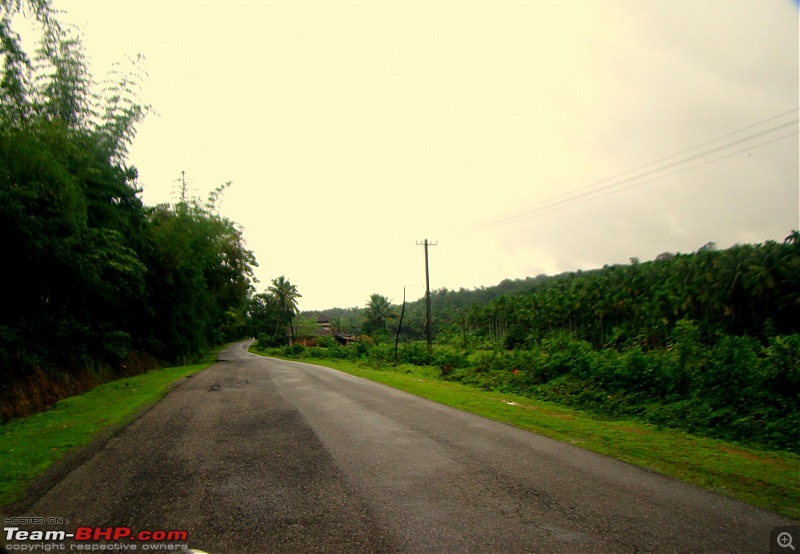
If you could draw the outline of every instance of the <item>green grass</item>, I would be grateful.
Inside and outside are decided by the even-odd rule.
[[[136,376],[105,383],[88,392],[61,400],[51,410],[30,416],[13,419],[0,426],[0,507],[9,504],[19,499],[33,479],[43,473],[57,461],[70,452],[93,441],[101,433],[123,427],[134,419],[144,410],[155,403],[167,393],[175,381],[198,372],[214,364],[219,350],[215,350],[206,355],[199,364],[159,369]]]
[[[434,401],[531,431],[667,475],[702,488],[718,492],[793,518],[800,518],[800,456],[789,452],[765,451],[743,446],[736,443],[699,437],[683,432],[627,420],[611,420],[583,411],[568,408],[552,403],[509,394],[489,392],[460,384],[437,379],[433,368],[416,368],[412,366],[386,367],[379,370],[342,360],[303,359],[308,362],[329,367],[394,387]]]

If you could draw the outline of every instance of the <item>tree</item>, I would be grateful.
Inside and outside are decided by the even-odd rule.
[[[0,314],[0,361],[18,370],[47,361],[67,367],[85,365],[91,358],[122,355],[130,345],[130,311],[142,294],[144,267],[138,255],[145,219],[143,206],[137,195],[135,168],[125,166],[120,157],[143,110],[131,103],[129,117],[90,94],[91,77],[87,70],[81,43],[59,24],[48,0],[0,0],[0,56],[4,64],[0,90],[0,214],[0,230],[10,245],[5,254],[7,265],[14,268],[10,290],[16,291]],[[33,14],[42,34],[34,65],[21,48],[19,37],[11,28],[11,14]],[[115,117],[115,127],[107,124]]]
[[[6,294],[0,312],[0,418],[23,414],[6,408],[15,403],[8,392],[41,385],[30,397],[45,399],[36,409],[58,400],[57,394],[77,393],[97,383],[97,374],[110,378],[124,369],[123,359],[135,349],[172,361],[191,358],[210,345],[239,336],[243,328],[255,262],[254,254],[245,248],[241,228],[217,212],[217,201],[228,183],[212,191],[206,204],[184,194],[180,203],[146,208],[140,200],[136,169],[126,163],[125,156],[139,122],[149,110],[135,100],[139,76],[118,71],[104,88],[97,85],[88,71],[80,39],[60,24],[49,0],[0,0],[0,234],[5,239]],[[20,36],[12,30],[12,15],[32,16],[41,36],[32,62],[21,46]],[[42,370],[51,382],[27,378],[29,372]]]
[[[142,253],[148,268],[147,278],[149,298],[149,313],[143,315],[144,322],[140,334],[152,341],[151,348],[170,358],[191,357],[210,345],[233,337],[224,333],[238,333],[242,329],[235,322],[246,312],[251,291],[252,266],[256,265],[254,255],[244,247],[241,231],[233,222],[211,213],[195,198],[173,206],[164,204],[151,209],[148,214],[147,239]]]
[[[292,336],[294,333],[292,323],[294,316],[299,312],[297,299],[301,297],[296,286],[283,276],[281,276],[272,280],[272,284],[268,287],[268,291],[273,294],[277,303],[279,316],[276,321],[275,336],[279,336],[279,330],[281,326],[289,325],[292,329]]]
[[[397,317],[389,299],[386,297],[377,293],[373,293],[370,298],[363,313],[365,321],[365,329],[368,333],[373,334],[377,332],[386,332],[386,324]]]
[[[293,324],[296,335],[298,339],[310,339],[319,335],[321,329],[319,324],[318,324],[316,316],[312,315],[301,315],[295,319]]]
[[[47,399],[44,404],[57,400],[55,390],[75,393],[97,381],[88,371],[99,365],[116,366],[132,347],[134,324],[132,313],[145,296],[144,279],[147,270],[139,255],[146,216],[135,185],[136,170],[125,165],[121,155],[143,110],[131,103],[128,117],[106,102],[107,97],[94,95],[80,39],[60,25],[48,0],[0,0],[0,59],[3,63],[0,95],[0,233],[8,243],[4,253],[7,291],[0,314],[0,395],[11,390],[10,382],[30,387],[25,373],[42,369],[53,381],[31,396]],[[33,61],[22,50],[20,36],[12,30],[12,15],[32,16],[41,36]],[[12,403],[0,398],[0,416],[17,415],[5,409]],[[121,94],[132,81],[119,85]]]
[[[265,335],[275,327],[274,323],[278,316],[278,308],[273,296],[267,293],[259,293],[252,296],[248,299],[246,311],[246,324],[247,332],[253,337],[257,338],[262,335]]]

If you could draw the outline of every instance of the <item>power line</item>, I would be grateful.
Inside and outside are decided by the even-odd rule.
[[[658,175],[642,181],[637,181],[613,190],[604,190],[598,189],[577,197],[566,199],[557,204],[547,206],[508,218],[497,224],[508,223],[551,212],[563,208],[575,205],[585,201],[604,196],[625,190],[670,176],[703,166],[723,159],[754,150],[772,143],[792,137],[797,136],[797,133],[791,133],[782,135],[726,154],[685,167],[676,170],[662,175]]]
[[[691,155],[648,171],[598,187],[596,185],[615,178],[605,179],[541,202],[514,214],[497,218],[494,223],[499,224],[524,218],[530,215],[534,215],[543,210],[559,207],[563,204],[570,203],[574,200],[597,195],[597,193],[618,187],[631,181],[636,181],[642,178],[665,170],[709,155],[786,127],[797,124],[797,120],[774,126],[768,129],[705,151],[700,153]],[[729,156],[725,155],[711,160],[715,161]],[[634,171],[631,170],[618,175],[626,175]],[[653,165],[658,162],[652,162],[641,167]],[[661,160],[672,159],[673,155]],[[643,182],[649,182],[656,179],[650,179]],[[793,133],[787,136],[792,136],[797,133]],[[660,177],[674,174],[670,173]],[[629,188],[624,186],[622,190]],[[692,151],[688,149],[683,152]]]
[[[760,121],[737,130],[693,146],[670,155],[626,171],[532,205],[522,210],[488,220],[486,223],[494,225],[502,225],[551,211],[595,197],[623,190],[678,173],[752,149],[796,135],[796,132],[750,146],[741,151],[716,157],[698,164],[639,182],[643,178],[715,153],[799,123],[797,119],[779,124],[701,152],[687,156],[673,162],[662,164],[666,161],[743,132],[798,111],[798,109],[793,109]],[[662,163],[659,167],[622,179],[618,179],[633,172]],[[613,182],[602,186],[596,186],[609,181]],[[635,182],[626,186],[620,186],[631,182]]]
[[[695,150],[707,145],[712,144],[728,137],[736,135],[753,128],[795,112],[800,111],[800,108],[795,108],[746,126],[736,130],[695,145],[672,154],[644,164],[638,166],[626,171],[610,177],[605,178],[575,190],[572,193],[593,187],[598,184],[613,180],[633,172],[658,164],[682,154]]]
[[[641,165],[611,177],[599,181],[595,184],[618,178],[629,173],[654,165],[673,158],[677,156],[716,142],[725,138],[739,134],[744,131],[757,127],[766,123],[785,116],[795,112],[800,111],[800,108],[795,108],[767,118],[725,134],[679,151],[664,157]]]
[[[493,224],[502,224],[509,223],[569,206],[591,199],[611,194],[676,174],[745,152],[787,138],[798,135],[794,132],[759,143],[748,146],[740,150],[712,158],[690,166],[642,180],[643,178],[706,156],[712,153],[720,151],[745,141],[735,141],[724,146],[668,164],[659,168],[646,172],[577,194],[565,194],[530,207],[521,212],[496,219]],[[758,135],[754,135],[746,140],[751,140]]]

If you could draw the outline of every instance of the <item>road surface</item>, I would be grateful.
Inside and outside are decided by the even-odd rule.
[[[768,552],[771,529],[796,522],[593,453],[447,407],[383,386],[322,367],[253,356],[242,342],[222,352],[219,363],[185,381],[168,396],[69,473],[21,515],[64,518],[65,524],[51,528],[128,526],[134,530],[187,530],[188,544],[214,554],[290,552]]]

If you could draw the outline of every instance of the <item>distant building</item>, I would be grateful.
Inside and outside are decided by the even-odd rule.
[[[320,335],[327,336],[334,334],[330,319],[327,315],[316,312],[315,314],[317,323],[320,328]]]
[[[334,331],[330,317],[324,314],[317,312],[303,314],[303,316],[310,319],[315,318],[317,326],[315,329],[308,329],[301,335],[296,331],[293,339],[290,326],[286,328],[286,336],[289,337],[290,344],[301,344],[308,347],[312,346],[316,346],[318,337],[327,336],[333,337],[338,343],[345,346],[356,341],[356,336],[348,333],[338,333]]]

